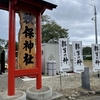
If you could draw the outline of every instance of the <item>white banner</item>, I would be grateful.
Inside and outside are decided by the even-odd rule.
[[[92,63],[93,71],[97,71],[100,70],[100,44],[92,44]]]
[[[69,52],[68,54],[69,50],[69,43],[67,38],[60,38],[59,41],[59,50],[60,64],[60,71],[69,71],[70,69],[70,65]]]
[[[73,66],[74,72],[79,73],[84,71],[83,57],[82,54],[82,41],[73,41],[72,43],[73,57]]]

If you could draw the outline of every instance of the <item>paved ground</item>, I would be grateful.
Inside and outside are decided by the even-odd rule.
[[[82,99],[76,99],[79,100],[100,100],[100,96],[93,96],[91,97],[90,97]]]
[[[42,84],[46,86],[50,86],[53,90],[54,91],[55,91],[64,95],[65,97],[60,99],[56,99],[59,100],[70,100],[66,98],[68,96],[77,92],[83,92],[83,93],[87,91],[88,90],[84,90],[81,86],[81,75],[79,74],[67,74],[66,76],[62,76],[60,81],[60,75],[54,76],[43,76],[42,83]],[[23,91],[26,91],[27,88],[34,86],[36,86],[36,80],[33,78],[23,77],[25,78],[16,78],[16,88]],[[98,76],[96,75],[92,73],[91,75],[90,73],[90,80],[91,90],[93,91],[100,90],[100,78],[96,77]],[[7,89],[7,73],[3,75],[0,75],[0,92],[6,91]],[[87,96],[85,93],[82,97],[84,98],[82,99],[76,99],[74,100],[100,100],[100,98],[98,97],[94,97],[94,99],[93,98],[92,96],[91,98],[92,95]],[[89,96],[89,99],[88,98]]]

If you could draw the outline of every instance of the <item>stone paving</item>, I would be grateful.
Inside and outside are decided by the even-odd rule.
[[[43,76],[42,84],[45,86],[50,86],[53,90],[54,91],[58,92],[59,93],[63,94],[63,97],[56,100],[67,100],[71,99],[70,100],[74,99],[76,100],[81,97],[86,98],[84,97],[89,97],[93,95],[96,95],[97,93],[96,93],[98,90],[98,96],[99,95],[100,85],[100,78],[97,77],[97,73],[92,73],[91,71],[90,78],[90,88],[92,92],[89,93],[88,90],[83,89],[81,86],[81,75],[79,74],[68,74],[64,76],[63,74],[61,77],[61,81],[60,79],[60,75],[52,76]],[[23,77],[25,78],[16,78],[16,88],[23,91],[26,91],[27,88],[34,86],[36,86],[36,80],[33,78]],[[6,74],[0,75],[0,92],[7,91],[7,72]]]

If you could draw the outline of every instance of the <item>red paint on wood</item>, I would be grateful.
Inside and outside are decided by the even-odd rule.
[[[42,87],[42,79],[41,76],[42,78],[41,73],[41,69],[42,65],[41,56],[42,52],[41,54],[42,50],[41,52],[41,13],[38,13],[36,16],[36,65],[38,69],[38,74],[36,79],[36,83],[37,89],[41,89]]]
[[[8,66],[9,64],[8,73],[8,95],[11,96],[15,94],[15,81],[14,77],[15,63],[15,15],[14,4],[13,6],[12,1],[9,1],[9,41],[8,56]]]
[[[37,75],[38,73],[38,69],[36,68],[32,69],[25,69],[19,70],[15,70],[15,77],[26,76],[33,75]]]

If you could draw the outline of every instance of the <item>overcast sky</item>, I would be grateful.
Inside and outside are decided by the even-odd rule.
[[[70,43],[72,43],[72,41],[82,41],[82,44],[85,45],[92,45],[90,44],[95,43],[95,27],[94,27],[95,25],[93,20],[90,19],[94,17],[94,7],[90,5],[87,5],[90,4],[95,5],[97,9],[97,31],[98,39],[98,43],[100,43],[100,0],[44,0],[52,3],[53,3],[57,5],[58,5],[56,9],[50,10],[46,10],[44,14],[46,14],[51,17],[51,19],[55,20],[59,25],[63,28],[69,29],[69,33]],[[0,38],[8,40],[8,13],[5,11],[0,10]],[[16,17],[16,41],[18,37],[19,25],[19,19],[20,18]],[[90,2],[88,4],[83,4],[88,2],[86,2],[86,1]]]

